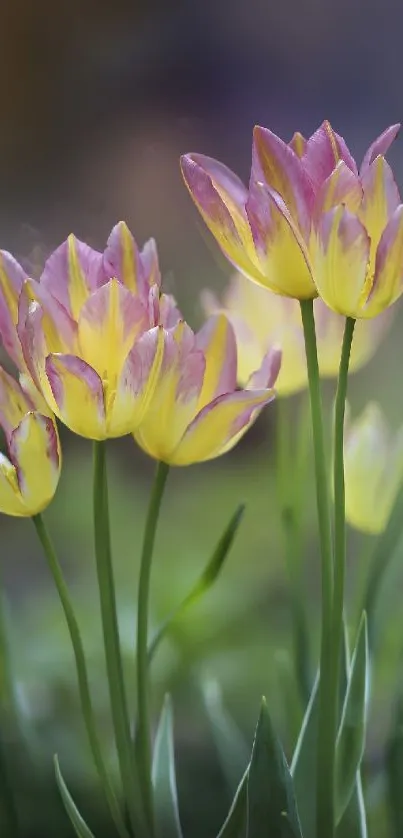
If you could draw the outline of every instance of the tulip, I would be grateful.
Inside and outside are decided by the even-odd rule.
[[[375,534],[382,532],[387,525],[397,494],[403,483],[403,427],[393,436],[380,408],[376,403],[370,403],[358,418],[353,421],[347,418],[346,422],[344,446],[345,488],[346,519],[354,527],[365,532]]]
[[[282,362],[276,385],[277,396],[286,396],[299,391],[307,386],[307,373],[300,308],[297,301],[274,294],[269,290],[248,281],[241,273],[233,275],[224,295],[222,304],[209,290],[202,293],[202,302],[207,315],[221,311],[227,315],[233,327],[236,336],[238,359],[238,379],[241,384],[245,384],[252,372],[260,366],[265,355],[273,345],[280,345],[282,352]],[[318,298],[314,302],[319,364],[321,375],[325,377],[337,376],[339,365],[344,323],[343,318],[333,312]],[[360,321],[356,327],[350,362],[350,371],[354,372],[361,368],[372,356],[390,323],[392,313],[386,312],[372,322]]]
[[[232,449],[256,419],[263,406],[274,398],[273,386],[280,368],[281,352],[275,348],[264,358],[260,369],[251,376],[245,389],[236,390],[237,368],[235,335],[227,318],[223,314],[211,317],[196,335],[183,321],[170,330],[163,330],[164,342],[163,358],[158,377],[144,420],[134,433],[135,441],[152,457],[169,465],[183,466],[212,459]]]
[[[296,133],[288,145],[266,128],[255,127],[249,189],[226,167],[210,158],[193,154],[184,155],[181,162],[185,182],[196,205],[227,258],[247,277],[279,294],[301,300],[314,298],[319,294],[329,306],[339,313],[353,317],[372,317],[394,302],[400,294],[400,267],[403,248],[403,210],[391,170],[383,157],[397,133],[399,126],[390,126],[370,147],[364,157],[360,172],[343,139],[325,121],[308,141]]]
[[[29,373],[37,388],[43,395],[51,411],[75,433],[97,440],[123,435],[132,431],[145,412],[163,357],[163,342],[158,323],[170,327],[178,320],[179,314],[172,298],[160,294],[160,276],[155,245],[151,239],[140,253],[125,223],[120,223],[112,231],[104,253],[97,252],[71,235],[48,259],[39,282],[27,279],[22,269],[10,255],[2,252],[0,262],[0,328],[6,348],[20,370]]]
[[[36,515],[45,509],[54,496],[59,480],[61,465],[61,450],[56,425],[45,403],[39,394],[27,387],[23,376],[19,383],[0,367],[0,424],[5,436],[8,454],[0,454],[0,512],[14,516],[22,517]]]

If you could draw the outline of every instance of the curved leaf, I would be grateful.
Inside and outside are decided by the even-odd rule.
[[[368,645],[366,616],[365,611],[361,620],[348,678],[346,691],[336,745],[336,817],[339,822],[351,798],[356,780],[356,775],[361,763],[365,742],[368,695]]]
[[[234,798],[228,815],[217,837],[218,838],[245,838],[247,821],[247,786],[249,766],[245,772],[239,785]]]
[[[277,835],[281,838],[303,838],[295,798],[292,778],[280,743],[272,727],[265,699],[263,699],[259,718],[256,730],[248,776],[247,827],[247,838],[272,838]]]
[[[171,700],[168,694],[164,701],[156,736],[154,748],[152,774],[154,790],[156,832],[157,838],[182,838],[182,833],[179,816],[175,769],[173,727],[173,716]]]
[[[59,764],[58,758],[55,754],[54,760],[56,780],[61,796],[63,804],[78,838],[94,838],[94,835],[85,822],[78,810],[68,790],[62,775]]]

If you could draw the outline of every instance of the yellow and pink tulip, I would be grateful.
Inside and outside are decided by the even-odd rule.
[[[18,382],[0,367],[0,425],[4,433],[8,454],[0,453],[0,512],[13,516],[33,516],[43,511],[53,498],[58,484],[61,466],[61,450],[56,425],[54,419],[40,395],[24,381],[24,377]]]
[[[164,330],[160,327],[164,345],[162,361],[146,415],[134,434],[135,441],[153,458],[175,466],[183,466],[212,459],[232,449],[256,419],[262,408],[274,398],[273,388],[280,368],[281,352],[275,348],[263,359],[260,369],[251,376],[244,390],[237,390],[237,358],[235,334],[226,316],[220,314],[209,319],[197,335],[182,321],[172,329]]]
[[[282,351],[281,367],[276,384],[276,391],[279,397],[290,395],[306,387],[308,383],[300,307],[296,300],[275,294],[269,290],[249,281],[240,273],[236,273],[232,277],[224,293],[222,304],[210,290],[202,293],[202,303],[207,316],[221,311],[229,318],[236,336],[238,360],[238,381],[244,385],[253,371],[259,367],[265,355],[273,345],[278,345]],[[343,318],[329,309],[318,297],[314,302],[314,313],[316,326],[319,366],[322,377],[333,377],[338,375],[344,324]],[[350,360],[350,373],[359,370],[374,354],[392,320],[392,310],[387,310],[374,320],[357,322]]]
[[[181,162],[185,182],[196,205],[227,258],[250,279],[279,294],[302,300],[321,296],[327,305],[339,313],[357,318],[372,317],[393,303],[402,292],[403,208],[391,171],[383,156],[397,134],[399,126],[390,126],[369,148],[359,169],[342,137],[325,121],[307,141],[297,133],[288,145],[268,129],[256,127],[254,133],[251,176],[248,189],[224,164],[198,154],[185,155]]]
[[[0,328],[5,345],[20,370],[28,372],[53,413],[75,433],[98,440],[130,433],[143,417],[162,362],[163,340],[159,324],[170,327],[178,320],[179,314],[172,298],[160,294],[160,276],[155,245],[151,239],[140,253],[125,223],[120,223],[112,231],[103,254],[71,236],[48,259],[39,282],[27,278],[10,254],[1,253],[0,290]]]
[[[344,451],[346,520],[356,529],[373,534],[381,533],[387,525],[396,497],[403,484],[403,426],[393,435],[380,408],[376,403],[370,403],[358,418],[352,421],[348,416],[346,420]]]

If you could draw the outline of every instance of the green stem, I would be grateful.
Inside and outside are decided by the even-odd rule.
[[[355,319],[346,317],[340,362],[335,405],[334,428],[334,453],[333,474],[334,496],[334,581],[331,636],[332,650],[330,658],[332,670],[332,678],[331,701],[328,707],[328,718],[329,736],[333,744],[331,758],[333,766],[333,777],[335,770],[336,739],[339,715],[340,679],[342,648],[344,641],[343,619],[346,553],[345,506],[344,451],[344,425],[349,363],[355,324]]]
[[[10,774],[8,760],[8,749],[2,735],[2,731],[18,730],[18,716],[8,639],[7,622],[5,611],[5,603],[2,590],[0,588],[0,709],[1,713],[0,726],[0,795],[4,806],[7,828],[11,836],[17,836],[19,832],[19,819],[12,781]]]
[[[69,594],[57,556],[42,516],[38,514],[32,519],[57,590],[64,613],[74,653],[82,712],[91,752],[95,767],[114,821],[117,829],[122,838],[127,838],[128,834],[117,798],[107,773],[100,746],[95,721],[83,644],[78,624]]]
[[[137,713],[137,750],[140,781],[150,835],[153,835],[154,825],[152,776],[151,775],[151,753],[150,730],[148,664],[148,623],[149,601],[151,569],[154,544],[162,498],[170,466],[159,461],[150,498],[145,527],[141,557],[138,593],[137,622]]]
[[[301,595],[299,554],[301,550],[301,507],[303,498],[298,485],[303,479],[300,469],[295,476],[292,463],[301,451],[293,451],[291,430],[290,399],[280,398],[277,401],[277,443],[276,447],[277,459],[277,481],[280,512],[284,544],[284,552],[290,588],[290,596],[293,643],[293,654],[295,673],[301,705],[304,709],[309,700],[311,688],[309,669],[309,640],[305,612]],[[305,423],[300,423],[299,436],[305,435]]]
[[[304,333],[312,419],[316,491],[321,554],[322,606],[319,697],[318,741],[317,748],[317,788],[316,792],[317,818],[317,835],[321,838],[334,838],[335,828],[334,793],[334,766],[332,756],[334,745],[328,723],[328,709],[332,700],[331,691],[332,687],[331,646],[331,624],[333,589],[333,556],[329,489],[326,460],[320,384],[315,325],[312,300],[305,300],[300,302]]]
[[[114,733],[121,779],[130,820],[134,833],[142,820],[142,807],[138,792],[138,782],[131,738],[131,733],[120,644],[110,533],[105,442],[93,441],[93,506],[96,565],[107,676]]]

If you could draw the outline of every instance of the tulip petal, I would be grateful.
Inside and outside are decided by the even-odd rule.
[[[333,207],[343,203],[351,212],[356,212],[361,204],[363,192],[361,184],[359,179],[345,163],[343,160],[340,160],[329,176],[321,183],[316,194],[315,213],[316,218],[328,211]]]
[[[280,372],[282,357],[282,350],[280,346],[273,346],[266,354],[259,369],[252,374],[249,379],[247,385],[247,390],[253,390],[272,389],[276,382]]]
[[[154,238],[150,238],[144,245],[140,253],[140,262],[147,287],[151,287],[155,285],[159,288],[161,285],[161,276],[158,257],[157,246]]]
[[[218,396],[232,391],[236,388],[237,378],[237,352],[234,331],[227,317],[223,313],[209,318],[200,331],[196,334],[196,346],[203,352],[206,363],[203,385],[200,395],[198,406],[199,410]]]
[[[205,368],[205,361],[203,353],[195,347],[193,334],[187,325],[182,323],[172,331],[165,332],[164,356],[158,381],[143,422],[134,434],[136,440],[144,450],[152,456],[163,461],[171,462],[171,456],[196,413],[202,387]]]
[[[189,427],[177,448],[171,456],[171,463],[178,466],[205,461],[216,457],[232,449],[255,420],[263,406],[271,401],[274,397],[274,390],[264,390],[248,391],[244,390],[222,395],[201,410]]]
[[[329,176],[340,160],[343,160],[348,167],[356,176],[358,172],[356,164],[342,137],[333,130],[329,122],[325,120],[316,132],[307,140],[305,152],[302,159],[303,165],[316,190]]]
[[[80,358],[70,355],[53,355],[47,356],[45,367],[46,376],[54,399],[54,411],[64,424],[79,435],[96,440],[101,440],[107,438],[104,399],[102,382],[96,371]]]
[[[299,157],[293,149],[268,129],[256,126],[254,130],[252,165],[252,180],[259,181],[263,178],[268,187],[278,193],[286,205],[291,215],[307,240],[309,235],[314,196],[312,186]]]
[[[142,421],[149,408],[159,379],[164,353],[164,329],[159,326],[151,329],[143,334],[135,344],[128,355],[117,383],[116,394],[107,417],[108,436],[121,436],[133,432]]]
[[[154,239],[150,239],[144,246],[143,250],[139,252],[136,242],[125,222],[121,221],[111,230],[103,258],[104,269],[106,276],[117,279],[133,294],[138,296],[142,303],[146,305],[150,288],[154,285],[160,286],[161,280],[156,245]]]
[[[0,332],[3,344],[7,353],[19,369],[25,368],[21,348],[16,329],[18,320],[18,299],[26,279],[26,275],[22,268],[10,253],[4,251],[0,251]]]
[[[262,278],[253,261],[253,242],[245,211],[245,204],[247,197],[247,190],[234,174],[219,163],[201,155],[185,155],[181,160],[182,173],[187,187],[207,226],[228,259],[246,275],[259,282]]]
[[[147,313],[138,297],[134,296],[118,279],[113,279],[93,293],[82,306],[78,322],[78,353],[98,374],[108,387],[116,388],[116,380],[121,371],[127,355],[135,340],[148,326]]]
[[[159,310],[158,322],[166,329],[170,329],[177,325],[182,318],[182,315],[173,296],[169,294],[162,293],[159,298],[158,304]]]
[[[282,199],[262,184],[254,183],[251,187],[246,209],[256,249],[261,267],[261,272],[265,279],[261,282],[274,292],[299,299],[315,297],[316,293],[310,270],[306,246]]]
[[[363,159],[360,170],[361,177],[378,155],[385,155],[396,137],[400,129],[400,124],[396,124],[387,128],[371,145],[368,149]]]
[[[373,317],[382,311],[398,299],[403,290],[403,205],[400,205],[395,211],[388,223],[382,235],[376,254],[374,281],[368,297],[368,303],[363,307],[361,317]]]
[[[56,427],[54,421],[50,418],[34,412],[30,412],[22,420],[11,436],[9,450],[10,458],[16,465],[20,492],[27,514],[32,515],[39,513],[48,505],[55,493],[60,475],[61,463],[60,446]]]
[[[316,238],[313,244],[314,277],[318,292],[326,304],[335,311],[346,316],[357,317],[359,311],[366,282],[369,257],[369,238],[363,226],[357,217],[341,206],[331,210],[322,217],[318,225]]]
[[[30,403],[17,381],[4,370],[0,367],[0,425],[8,441],[9,441],[12,432],[19,424],[23,418],[31,408]]]
[[[366,170],[362,178],[363,194],[363,200],[358,215],[366,228],[371,240],[371,261],[374,268],[376,249],[389,219],[400,203],[399,192],[390,167],[383,156],[378,156]]]
[[[102,262],[103,255],[78,239],[73,234],[51,254],[45,265],[40,282],[63,307],[73,319],[77,320],[82,306],[91,292],[104,283],[105,279]]]
[[[25,508],[20,493],[16,468],[8,459],[4,454],[0,453],[0,512],[7,515],[20,517],[26,515]]]
[[[17,331],[20,344],[24,338],[22,334],[30,306],[34,303],[38,303],[42,311],[43,321],[43,330],[46,337],[46,341],[49,352],[58,352],[62,351],[75,354],[77,346],[77,326],[60,302],[52,296],[47,287],[33,280],[28,279],[23,285],[18,304],[18,316]]]
[[[298,131],[294,133],[289,145],[297,155],[300,158],[302,158],[306,148],[306,140],[304,136]]]

